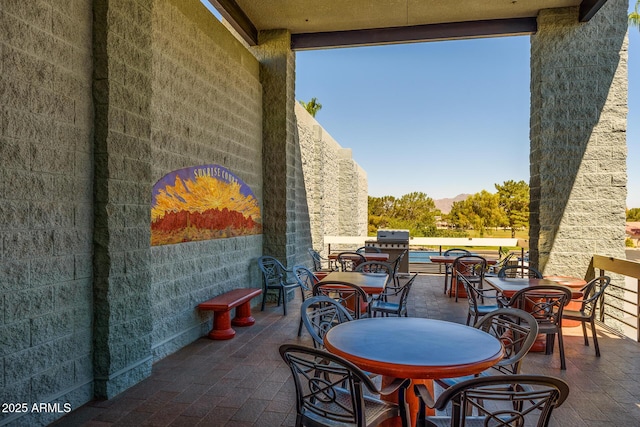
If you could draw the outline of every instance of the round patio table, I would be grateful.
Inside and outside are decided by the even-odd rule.
[[[324,339],[324,343],[327,350],[352,362],[363,370],[395,378],[411,378],[413,383],[423,383],[433,392],[432,379],[456,377],[477,374],[494,365],[503,358],[503,347],[498,339],[480,330],[457,323],[421,318],[396,318],[388,317],[355,320],[337,325],[329,330]],[[407,398],[413,425],[418,409],[418,401],[410,385]]]

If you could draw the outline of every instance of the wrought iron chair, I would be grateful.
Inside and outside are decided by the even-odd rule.
[[[487,266],[487,271],[485,275],[486,276],[497,276],[498,273],[502,268],[507,266],[514,255],[514,253],[510,252],[504,257],[497,261],[495,264]]]
[[[370,273],[384,273],[388,275],[387,286],[386,284],[385,290],[390,287],[393,288],[395,284],[394,273],[394,268],[392,264],[382,261],[367,261],[356,266],[355,271],[359,272]],[[384,291],[382,295],[376,296],[372,299],[377,299],[383,296]]]
[[[287,275],[293,272],[287,269],[275,258],[271,256],[263,256],[258,259],[258,264],[263,276],[263,294],[261,310],[264,311],[268,291],[274,289],[278,290],[277,305],[282,301],[284,315],[287,314],[286,308],[287,294],[299,286],[297,281],[290,281]]]
[[[400,273],[399,270],[400,270],[400,266],[404,258],[408,254],[408,250],[404,250],[391,264],[393,267],[393,272],[394,286],[399,287],[400,285],[400,277],[405,275],[404,273]]]
[[[391,302],[387,299],[389,295],[385,294],[387,288],[384,293],[383,291],[384,297],[373,301],[370,305],[370,312],[375,317],[377,313],[379,313],[384,316],[388,316],[391,314],[401,317],[403,315],[408,318],[407,307],[407,302],[409,293],[414,282],[418,274],[416,273],[402,286],[398,289],[394,289],[394,295],[399,295],[399,298],[397,302]]]
[[[538,325],[536,319],[530,314],[522,310],[514,308],[499,308],[484,316],[475,323],[474,327],[492,335],[502,342],[504,350],[504,356],[498,363],[477,376],[496,374],[514,375],[521,373],[521,365],[524,358],[534,344],[538,334]],[[434,380],[445,389],[473,377],[473,376],[460,377]]]
[[[498,272],[498,278],[508,278],[523,277],[536,278],[543,279],[543,274],[533,267],[529,266],[517,265],[508,265],[501,268]]]
[[[497,292],[497,291],[491,288],[481,289],[476,284],[472,283],[467,276],[459,274],[456,278],[456,283],[462,283],[467,295],[468,309],[466,325],[475,324],[479,318],[492,312],[501,306]],[[473,316],[473,322],[470,321]]]
[[[355,252],[342,252],[337,255],[336,263],[341,271],[354,271],[357,266],[362,263],[366,262],[366,258],[362,254]]]
[[[420,384],[414,387],[419,399],[419,409],[417,420],[417,427],[437,427],[446,426],[457,427],[484,426],[507,427],[531,425],[541,427],[548,426],[552,411],[563,404],[569,393],[569,385],[563,380],[553,377],[538,375],[519,375],[506,375],[486,376],[469,379],[446,389],[435,402],[425,386]],[[441,412],[450,407],[450,415],[426,416],[426,406]]]
[[[486,273],[487,262],[484,257],[476,255],[462,255],[454,260],[452,264],[451,282],[452,292],[454,293],[456,303],[458,300],[458,288],[457,281],[460,276],[464,277],[467,281],[469,283],[479,289],[483,289],[484,274]],[[454,282],[456,282],[455,289],[454,288]]]
[[[301,320],[306,329],[312,337],[315,348],[324,348],[323,340],[326,333],[334,326],[341,323],[353,320],[353,318],[342,304],[334,299],[324,295],[313,296],[304,301],[300,308],[301,316]]]
[[[396,379],[382,389],[378,389],[367,375],[352,363],[338,356],[318,349],[292,344],[286,344],[279,347],[280,354],[291,370],[296,390],[296,426],[322,426],[335,427],[339,426],[368,427],[378,426],[385,420],[399,417],[403,427],[409,427],[409,419],[405,403],[406,390],[410,383],[409,379]],[[399,404],[389,403],[364,394],[365,390],[371,393],[386,395],[397,391]]]
[[[322,271],[335,271],[336,269],[334,264],[332,260],[321,256],[320,253],[312,248],[309,248],[308,251],[311,257],[313,264],[313,270],[317,272]]]
[[[556,335],[557,335],[562,370],[566,369],[562,329],[563,309],[571,301],[572,292],[570,288],[560,285],[541,285],[539,286],[524,288],[516,292],[509,300],[508,306],[522,309],[532,314],[538,323],[539,333],[546,335],[546,354],[552,354]]]
[[[313,285],[319,282],[319,280],[312,271],[307,268],[303,266],[294,266],[292,270],[295,277],[300,287],[301,293],[302,302],[313,296]],[[301,317],[298,332],[298,336],[301,336],[303,322]]]
[[[357,248],[355,252],[360,253],[380,253],[382,252],[380,248],[372,246],[364,246]]]
[[[467,250],[459,248],[452,248],[447,250],[442,254],[445,256],[454,256],[471,255],[471,253]],[[445,270],[444,291],[445,295],[448,292],[450,280],[450,276],[452,275],[452,264],[445,264]]]
[[[604,293],[611,280],[609,276],[601,276],[592,280],[581,289],[583,296],[582,300],[572,300],[572,302],[578,302],[582,304],[579,310],[569,310],[565,309],[563,312],[563,319],[581,322],[583,333],[585,346],[589,345],[586,326],[586,323],[589,322],[591,326],[591,330],[593,338],[596,356],[600,358],[600,352],[597,337],[595,322],[596,309],[599,305],[601,308],[604,297]],[[599,283],[600,289],[596,292],[596,288]]]
[[[353,318],[356,319],[366,316],[370,317],[370,311],[369,297],[365,291],[360,287],[351,283],[340,281],[330,281],[324,280],[315,284],[312,289],[314,296],[319,295],[324,295],[334,299],[342,304]]]

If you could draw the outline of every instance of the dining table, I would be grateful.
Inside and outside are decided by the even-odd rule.
[[[477,374],[489,368],[502,359],[504,350],[501,342],[493,336],[480,330],[458,323],[422,318],[383,317],[362,319],[346,322],[335,326],[328,331],[324,338],[324,345],[327,350],[350,361],[363,370],[382,375],[384,385],[394,378],[411,378],[412,384],[407,391],[407,399],[412,425],[415,425],[419,403],[412,386],[417,383],[425,384],[433,394],[433,379],[448,378]]]

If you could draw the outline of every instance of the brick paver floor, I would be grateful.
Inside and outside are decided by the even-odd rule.
[[[282,315],[282,308],[271,305],[263,312],[254,309],[255,326],[237,329],[236,338],[226,341],[213,341],[204,337],[156,363],[149,378],[108,401],[93,401],[76,410],[57,422],[56,426],[266,426],[293,426],[295,421],[295,394],[289,371],[279,355],[278,348],[282,343],[295,342],[312,345],[307,333],[297,338],[299,297],[290,303],[291,310],[286,317]],[[531,353],[525,357],[523,372],[557,376],[569,382],[572,391],[566,403],[554,412],[551,426],[640,426],[640,343],[620,337],[604,329],[598,329],[602,356],[597,358],[592,346],[584,346],[580,327],[564,328],[567,367],[566,371],[560,371],[558,354]],[[463,323],[466,318],[466,300],[455,301],[443,295],[442,275],[421,274],[412,288],[408,311],[410,316],[440,319]]]

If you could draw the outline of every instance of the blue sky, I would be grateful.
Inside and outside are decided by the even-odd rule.
[[[323,106],[315,118],[340,145],[353,150],[353,158],[368,174],[369,194],[373,196],[393,195],[398,196],[418,190],[435,199],[483,191],[495,192],[494,184],[510,180],[529,180],[530,37],[522,36],[497,38],[296,52],[296,99],[308,101],[315,96]],[[628,207],[640,207],[640,30],[630,29],[629,69],[628,164]]]

